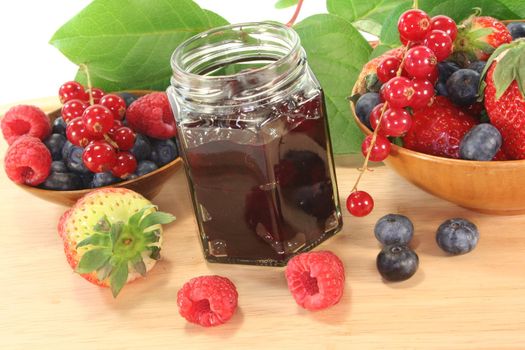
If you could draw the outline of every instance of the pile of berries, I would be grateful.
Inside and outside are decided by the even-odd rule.
[[[39,108],[32,106],[17,106],[10,109],[2,120],[2,132],[10,146],[6,156],[5,167],[8,177],[15,182],[55,190],[72,190],[101,187],[142,176],[159,168],[175,159],[178,155],[175,137],[176,133],[175,122],[165,93],[152,93],[139,98],[131,93],[107,94],[99,88],[93,88],[88,91],[78,82],[71,81],[62,85],[59,90],[59,97],[62,104],[61,115],[50,124],[49,118]]]
[[[487,92],[483,95],[480,91],[485,75],[491,76],[490,63],[494,67],[497,52],[491,57],[494,51],[525,35],[525,23],[510,23],[507,28],[502,22],[490,17],[481,17],[476,13],[457,26],[451,18],[441,15],[430,18],[425,12],[418,9],[411,9],[402,14],[398,22],[398,30],[403,47],[388,52],[366,64],[360,77],[361,85],[355,108],[356,114],[362,123],[375,132],[366,137],[362,145],[362,152],[365,157],[365,164],[360,171],[365,172],[368,161],[384,161],[391,152],[391,142],[412,150],[436,156],[480,161],[518,159],[510,149],[521,143],[525,159],[525,141],[517,141],[508,131],[508,123],[500,123],[501,116],[494,112],[496,104],[487,102]],[[364,191],[358,191],[357,186],[362,173],[347,200],[347,208],[353,216],[365,216],[372,211],[374,204],[372,197]],[[525,102],[511,109],[525,113]],[[493,81],[486,79],[488,92],[495,85]],[[509,67],[508,72],[518,71],[517,67]],[[515,56],[520,55],[515,47]],[[525,93],[519,100],[524,101]],[[485,105],[481,102],[485,96]]]

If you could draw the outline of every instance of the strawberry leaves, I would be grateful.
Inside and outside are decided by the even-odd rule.
[[[95,272],[100,282],[109,278],[109,283],[114,297],[116,297],[127,281],[130,268],[144,277],[147,270],[143,257],[143,253],[149,254],[150,258],[156,260],[160,258],[160,250],[159,243],[161,236],[160,225],[169,223],[176,219],[173,215],[157,211],[155,206],[147,205],[130,217],[126,223],[120,221],[112,223],[105,217],[98,221],[94,228],[94,232],[76,245],[76,249],[85,248],[75,272],[85,274]]]

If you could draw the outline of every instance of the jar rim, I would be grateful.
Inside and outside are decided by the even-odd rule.
[[[224,80],[239,76],[256,74],[264,70],[271,69],[277,66],[281,65],[290,60],[295,53],[301,49],[301,45],[299,36],[295,30],[281,23],[268,21],[261,21],[259,22],[248,22],[231,24],[213,28],[195,35],[187,39],[176,48],[171,57],[171,66],[173,71],[190,79],[211,82]],[[191,72],[183,66],[183,56],[187,48],[192,44],[209,36],[229,30],[241,30],[247,27],[254,27],[268,29],[280,30],[286,33],[290,48],[286,54],[274,61],[268,63],[261,67],[251,69],[248,71],[243,71],[229,75],[205,75]]]

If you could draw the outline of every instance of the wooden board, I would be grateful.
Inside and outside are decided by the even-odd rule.
[[[323,311],[310,313],[296,306],[287,289],[282,268],[206,264],[202,256],[184,174],[181,170],[166,185],[164,190],[155,200],[162,210],[175,213],[179,220],[166,228],[162,260],[147,278],[127,286],[115,301],[109,291],[95,287],[73,273],[66,262],[56,230],[57,220],[65,208],[42,201],[16,188],[0,170],[0,245],[2,249],[0,256],[0,343],[2,349],[165,349],[367,349],[372,348],[395,349],[525,349],[525,247],[524,216],[504,217],[489,216],[468,211],[428,195],[406,182],[383,165],[365,176],[362,186],[374,196],[377,206],[369,218],[353,219],[345,211],[343,231],[320,247],[339,254],[346,267],[347,279],[345,294],[339,305]],[[193,277],[205,274],[220,274],[234,280],[239,292],[239,310],[229,323],[212,329],[204,329],[187,323],[177,313],[176,294],[183,283]],[[384,283],[375,269],[375,258],[380,248],[372,233],[374,223],[381,216],[389,212],[406,214],[413,219],[416,229],[413,245],[420,257],[420,269],[412,279],[401,283]],[[438,249],[434,238],[435,230],[443,220],[457,216],[469,218],[479,226],[481,236],[477,249],[468,255],[449,258]],[[355,179],[358,157],[337,158],[337,173],[342,204]],[[36,102],[48,109],[57,106],[54,98]],[[2,140],[0,150],[2,158],[7,146]]]

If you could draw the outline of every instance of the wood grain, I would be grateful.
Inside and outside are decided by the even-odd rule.
[[[431,196],[408,183],[384,166],[379,166],[364,177],[362,188],[368,190],[376,200],[376,208],[369,217],[356,220],[345,213],[343,231],[320,247],[337,253],[346,265],[347,279],[345,294],[340,304],[321,312],[309,313],[296,306],[287,290],[282,268],[206,264],[199,245],[184,172],[178,172],[171,178],[155,201],[162,210],[174,213],[179,220],[166,228],[163,259],[147,278],[127,286],[116,301],[109,291],[95,287],[73,273],[66,262],[56,230],[57,219],[66,208],[45,202],[17,188],[0,171],[0,220],[2,224],[0,265],[2,269],[0,276],[0,343],[2,349],[146,349],[214,349],[476,349],[525,349],[525,327],[524,216],[503,217],[484,215],[466,210]],[[236,283],[240,295],[238,312],[228,324],[212,329],[204,329],[186,323],[177,313],[176,292],[186,280],[201,274],[219,274],[229,277]],[[374,222],[381,216],[391,212],[406,214],[413,219],[416,229],[413,245],[420,257],[420,269],[412,279],[401,283],[384,283],[375,269],[375,257],[380,249],[372,234]],[[434,239],[435,230],[443,220],[457,216],[469,218],[479,226],[481,236],[478,248],[468,255],[449,258],[439,250]],[[360,160],[354,157],[337,158],[337,173],[342,204],[356,177],[355,168]],[[57,107],[54,101],[45,100],[37,102],[46,108]],[[5,154],[6,144],[2,140],[0,153]]]

